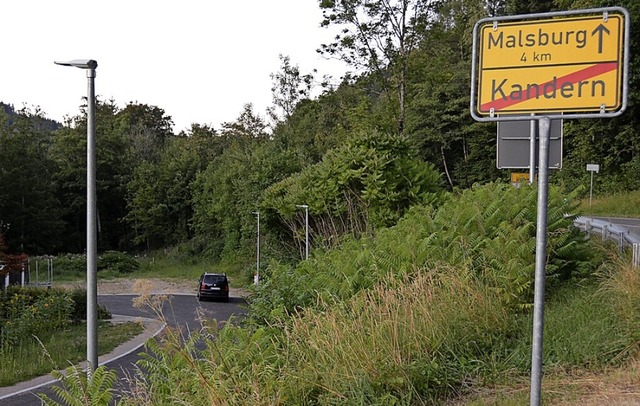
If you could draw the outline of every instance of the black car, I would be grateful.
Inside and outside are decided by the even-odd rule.
[[[226,274],[212,273],[204,273],[199,277],[197,296],[198,300],[201,301],[207,298],[212,298],[221,299],[224,301],[228,301],[229,297],[229,282]]]

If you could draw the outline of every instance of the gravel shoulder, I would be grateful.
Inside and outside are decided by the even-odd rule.
[[[183,281],[170,279],[150,278],[141,278],[137,279],[121,278],[110,280],[98,280],[98,295],[135,294],[169,294],[192,295],[196,295],[196,284],[192,281]],[[81,281],[74,283],[64,283],[54,284],[54,287],[58,287],[66,289],[83,288],[87,287]],[[230,295],[234,297],[247,297],[250,293],[245,289],[230,287]]]

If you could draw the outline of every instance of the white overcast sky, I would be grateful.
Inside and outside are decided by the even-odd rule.
[[[86,72],[76,68],[54,65],[53,60],[97,59],[96,95],[103,100],[113,99],[121,109],[130,101],[160,107],[175,121],[174,132],[190,128],[192,123],[207,124],[219,129],[221,123],[236,121],[245,103],[252,103],[256,113],[264,116],[265,109],[271,105],[271,74],[280,71],[279,54],[288,55],[304,74],[317,67],[319,79],[323,74],[341,75],[346,68],[339,61],[327,61],[315,53],[321,43],[329,42],[332,36],[329,30],[319,27],[322,15],[317,0],[92,0],[14,0],[2,4],[3,62],[0,66],[0,100],[17,108],[39,106],[47,117],[62,122],[64,117],[79,114],[83,96],[87,93]]]

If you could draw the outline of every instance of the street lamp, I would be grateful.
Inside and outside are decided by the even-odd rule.
[[[308,205],[304,204],[305,205],[296,205],[296,207],[305,209],[305,259],[308,259],[309,255],[309,231],[308,210]]]
[[[259,211],[253,212],[253,214],[257,216],[257,245],[256,266],[256,272],[254,278],[254,284],[257,285],[259,284],[259,280],[260,258],[260,215]]]
[[[69,61],[54,61],[56,65],[69,66],[87,70],[88,85],[87,90],[87,196],[86,222],[87,282],[87,370],[89,377],[98,366],[97,339],[97,236],[96,173],[95,134],[95,87],[94,80],[96,76],[97,61],[88,59],[84,60],[78,59]]]
[[[591,173],[590,189],[589,200],[589,207],[591,207],[592,203],[593,188],[594,172],[598,173],[599,171],[599,165],[597,164],[587,164],[585,169]]]

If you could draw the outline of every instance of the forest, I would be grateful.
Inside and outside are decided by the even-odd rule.
[[[247,102],[236,120],[214,128],[194,123],[189,130],[175,134],[171,115],[160,107],[129,102],[122,108],[115,101],[98,98],[96,110],[97,155],[98,249],[102,252],[112,250],[140,252],[173,247],[186,258],[252,258],[255,248],[256,212],[260,213],[264,255],[284,259],[301,259],[304,249],[305,217],[298,205],[308,205],[311,247],[334,248],[345,236],[366,236],[397,223],[411,207],[439,199],[443,192],[464,190],[478,184],[510,180],[510,172],[496,169],[496,124],[474,122],[469,112],[471,77],[472,33],[475,22],[488,16],[522,14],[623,5],[631,13],[631,33],[639,31],[640,3],[634,0],[614,2],[603,0],[464,0],[346,1],[319,0],[324,17],[321,25],[343,27],[334,43],[324,44],[317,50],[327,57],[342,58],[353,70],[342,78],[318,78],[301,70],[289,57],[281,55],[281,70],[272,74],[272,107],[260,114]],[[86,210],[86,105],[63,123],[52,122],[39,107],[16,107],[4,104],[0,114],[0,229],[8,252],[32,255],[82,253],[85,246]],[[630,91],[627,111],[618,118],[570,120],[564,122],[563,167],[551,173],[551,182],[566,193],[588,193],[589,175],[584,165],[598,162],[600,169],[595,189],[598,194],[640,189],[640,110],[639,97],[640,67],[638,63],[640,36],[630,35]]]

